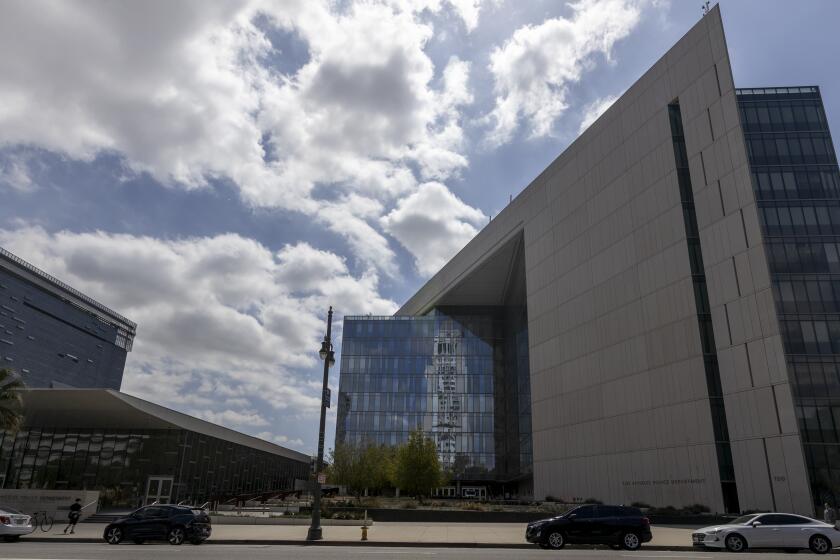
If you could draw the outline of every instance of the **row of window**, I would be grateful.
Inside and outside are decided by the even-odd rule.
[[[782,236],[823,235],[840,234],[840,201],[833,200],[824,202],[819,205],[807,202],[789,201],[786,206],[764,206],[768,203],[763,203],[762,207],[758,209],[761,222],[767,236],[776,237]]]
[[[791,377],[793,390],[798,399],[812,399],[811,404],[824,403],[828,401],[840,404],[840,356],[788,356],[788,366]]]
[[[834,238],[818,241],[813,241],[805,239],[797,240],[787,240],[776,238],[767,238],[765,248],[771,272],[777,274],[804,273],[840,273],[840,239]]]
[[[774,290],[778,310],[781,314],[822,313],[840,313],[840,277],[822,276],[824,277],[779,278],[774,281]]]
[[[414,376],[388,374],[384,375],[354,374],[342,372],[340,383],[340,393],[403,393],[424,394],[436,392],[436,383],[435,376]],[[471,394],[492,394],[494,390],[493,375],[456,375],[455,383],[460,392]]]
[[[840,354],[840,317],[821,319],[809,319],[800,317],[792,319],[784,319],[780,321],[786,354]]]
[[[487,340],[474,337],[445,338],[419,337],[414,337],[402,339],[392,338],[372,337],[368,338],[344,338],[342,345],[342,356],[393,356],[397,355],[412,356],[455,355],[459,356],[478,355],[492,355],[494,346],[500,345],[503,341],[496,339]]]
[[[452,357],[451,359],[427,356],[395,356],[391,357],[369,356],[343,356],[341,364],[341,374],[369,374],[376,375],[409,376],[431,375],[449,368],[455,374],[480,376],[489,374],[495,371],[503,371],[503,364],[500,355],[496,360],[491,357],[469,356]]]
[[[418,337],[425,338],[440,336],[441,334],[452,333],[458,336],[486,338],[500,338],[504,336],[504,321],[489,315],[458,316],[456,320],[443,315],[431,317],[414,317],[410,319],[392,318],[371,320],[345,319],[343,337],[347,338],[360,337],[393,337],[401,339]]]
[[[459,410],[464,413],[492,413],[494,409],[494,396],[490,394],[463,394],[459,393],[439,395],[435,393],[343,393],[340,398],[340,404],[344,406],[348,413],[355,411],[364,411],[379,414],[386,412],[433,412],[440,410],[439,406],[441,399],[446,398],[448,403],[455,399],[459,400]]]
[[[840,175],[835,165],[811,166],[795,167],[787,166],[757,167],[753,168],[753,182],[758,200],[783,199],[836,198],[840,197]]]
[[[494,430],[494,415],[486,413],[468,413],[446,414],[429,412],[425,413],[403,414],[398,414],[378,412],[350,412],[342,420],[342,425],[346,431],[394,431],[407,433],[419,427],[429,428],[440,424],[443,418],[450,420],[449,425],[456,424],[457,431],[468,434],[475,433],[493,434]]]
[[[766,101],[751,103],[739,103],[739,107],[742,125],[746,132],[789,132],[810,130],[819,131],[827,129],[828,125],[822,105],[819,100],[801,100],[797,101]]]
[[[820,164],[829,164],[836,163],[836,158],[832,142],[828,134],[816,132],[807,132],[803,133],[765,134],[752,134],[746,136],[749,161],[754,165]]]
[[[797,418],[801,433],[805,442],[812,443],[840,443],[840,432],[837,431],[840,426],[840,406],[796,406],[796,412]]]

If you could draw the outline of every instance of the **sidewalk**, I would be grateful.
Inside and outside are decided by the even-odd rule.
[[[525,524],[415,523],[376,522],[368,531],[368,543],[372,545],[412,546],[481,547],[533,547],[524,540]],[[207,544],[304,544],[308,526],[250,525],[214,525],[212,535]],[[49,534],[38,531],[22,538],[50,541],[59,540],[70,542],[101,542],[105,524],[91,524],[79,524],[74,535],[63,535],[63,527],[56,526]],[[656,526],[652,528],[653,540],[645,544],[645,548],[661,548],[671,550],[691,548],[691,528]],[[360,526],[323,526],[323,544],[360,544],[361,531]]]

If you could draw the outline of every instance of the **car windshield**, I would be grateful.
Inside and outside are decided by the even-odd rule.
[[[758,516],[754,514],[752,515],[747,515],[739,517],[732,521],[731,524],[736,525],[748,524],[749,522],[757,517]]]

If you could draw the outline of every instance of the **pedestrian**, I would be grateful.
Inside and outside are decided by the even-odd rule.
[[[67,526],[64,530],[64,533],[67,534],[69,529],[69,534],[74,534],[74,530],[77,523],[80,517],[82,508],[81,499],[77,498],[73,504],[69,507],[68,521],[69,521]]]
[[[824,505],[824,511],[823,516],[824,522],[832,525],[836,525],[837,515],[835,509],[831,507],[827,501]]]

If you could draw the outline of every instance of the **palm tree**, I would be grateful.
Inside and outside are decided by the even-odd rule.
[[[21,390],[25,389],[25,385],[19,376],[9,369],[0,369],[0,430],[16,431],[21,427],[24,418],[23,411],[23,403]]]

